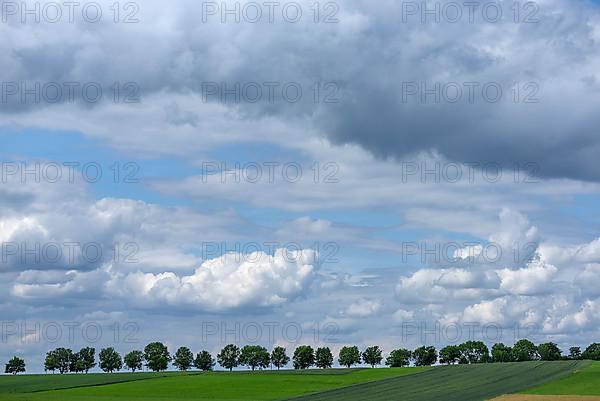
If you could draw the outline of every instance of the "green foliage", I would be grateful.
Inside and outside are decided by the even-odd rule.
[[[467,341],[459,346],[461,354],[461,363],[475,364],[476,363],[485,363],[489,361],[489,351],[487,346],[481,341]]]
[[[524,339],[518,341],[512,348],[514,360],[518,362],[530,361],[539,359],[539,355],[536,346],[529,340]]]
[[[315,363],[318,368],[322,368],[324,369],[332,367],[334,358],[332,353],[329,347],[321,347],[316,350],[315,357]]]
[[[109,347],[101,350],[99,354],[100,368],[105,372],[112,373],[112,372],[121,370],[123,364],[122,359],[119,353],[113,348]]]
[[[58,361],[55,352],[51,351],[47,352],[47,353],[45,357],[44,364],[44,368],[45,372],[51,371],[54,373],[58,368]]]
[[[361,355],[359,350],[357,346],[348,347],[345,346],[340,349],[338,360],[339,364],[348,368],[354,365],[361,363]]]
[[[551,342],[541,344],[537,347],[540,358],[544,361],[552,361],[561,360],[562,352],[556,344]]]
[[[404,367],[410,365],[410,361],[412,354],[410,350],[404,349],[399,349],[393,350],[387,358],[385,364],[390,367]]]
[[[579,360],[582,359],[582,352],[580,347],[570,347],[569,350],[569,359],[575,360]]]
[[[135,350],[126,354],[124,358],[124,362],[128,369],[134,372],[137,370],[141,370],[142,368],[143,359],[143,355],[142,351],[136,350]]]
[[[63,374],[69,372],[71,367],[71,363],[73,359],[73,354],[72,350],[64,348],[59,348],[49,351],[46,355],[44,365],[45,370],[54,372],[54,371],[58,370],[60,374]]]
[[[600,360],[600,343],[594,343],[590,345],[589,345],[583,353],[582,356],[583,359],[596,360]]]
[[[85,347],[80,350],[78,354],[80,361],[80,365],[81,371],[83,371],[87,374],[90,370],[96,366],[95,357],[95,352],[96,352],[95,348]]]
[[[156,372],[166,370],[171,359],[168,349],[163,343],[159,342],[154,342],[147,345],[144,350],[144,358],[147,367],[151,370]]]
[[[294,369],[307,369],[315,364],[315,356],[314,351],[312,347],[307,345],[301,345],[295,349],[293,356],[293,361]]]
[[[443,364],[452,365],[458,363],[460,359],[461,355],[461,350],[459,346],[455,345],[450,345],[441,349],[439,353],[439,362]]]
[[[276,346],[273,350],[270,357],[271,361],[271,362],[278,370],[286,365],[290,362],[290,358],[288,357],[286,353],[286,349],[280,346]]]
[[[256,345],[252,346],[247,345],[242,348],[241,353],[239,359],[239,363],[249,367],[253,370],[257,368],[264,369],[268,367],[270,363],[270,357],[269,353],[267,349],[261,346]]]
[[[71,357],[69,364],[69,370],[70,372],[79,373],[84,371],[83,365],[85,365],[81,356],[78,352],[72,354]]]
[[[370,365],[373,369],[376,365],[380,365],[383,359],[382,350],[377,346],[371,346],[366,349],[362,354],[362,359],[364,363]]]
[[[240,351],[239,347],[233,344],[228,344],[230,345],[225,346],[217,356],[217,360],[219,364],[223,367],[232,371],[232,369],[239,365]]]
[[[412,354],[412,358],[415,362],[415,366],[430,366],[436,363],[437,359],[437,355],[436,348],[432,346],[423,346],[416,349]]]
[[[178,370],[182,371],[186,371],[190,369],[193,365],[194,359],[194,355],[188,347],[180,347],[176,352],[174,356],[174,360],[173,364]]]
[[[512,348],[507,346],[502,343],[498,343],[493,345],[491,352],[491,358],[492,362],[498,363],[509,362],[514,362],[513,352]]]
[[[194,366],[198,369],[204,371],[212,371],[216,363],[215,359],[212,356],[208,351],[204,350],[198,353],[194,361]]]
[[[87,347],[80,350],[79,352],[71,354],[69,364],[69,371],[76,373],[84,372],[87,374],[89,370],[96,366],[95,359],[95,349],[93,348]]]
[[[15,356],[9,360],[5,367],[5,373],[10,374],[16,375],[16,374],[25,372],[26,370],[26,365],[24,359],[22,359],[16,356]]]

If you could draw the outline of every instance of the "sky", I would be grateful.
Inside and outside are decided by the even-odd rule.
[[[600,135],[600,9],[597,1],[561,0],[480,2],[472,8],[460,2],[339,1],[329,2],[214,2],[146,0],[142,2],[83,2],[71,8],[60,2],[3,2],[0,17],[0,242],[1,246],[0,283],[0,363],[17,354],[26,359],[29,372],[43,372],[43,357],[50,348],[113,347],[123,353],[163,340],[172,352],[179,346],[216,353],[227,343],[293,347],[302,344],[331,347],[380,345],[386,354],[393,349],[479,340],[512,344],[520,338],[556,342],[563,350],[600,340],[600,212]]]

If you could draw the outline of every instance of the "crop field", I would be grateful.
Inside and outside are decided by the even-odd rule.
[[[9,375],[0,377],[0,398],[7,394],[35,392],[76,387],[82,387],[102,385],[140,380],[153,379],[164,377],[168,377],[178,373],[173,372],[163,373],[141,373],[86,374],[70,375],[51,374],[39,375],[23,375],[15,376]]]
[[[38,401],[45,400],[83,401],[102,400],[150,400],[155,401],[182,400],[279,400],[295,396],[366,382],[379,380],[422,372],[431,368],[399,368],[397,369],[342,369],[294,371],[225,372],[179,374],[181,373],[157,374],[146,373],[102,375],[87,375],[50,375],[7,377],[0,377],[0,400]]]
[[[595,363],[567,377],[524,391],[527,394],[552,395],[570,395],[593,396],[600,396],[600,363]]]
[[[392,400],[411,401],[481,401],[505,394],[517,392],[537,385],[568,376],[574,371],[589,366],[590,362],[580,361],[561,361],[559,362],[532,362],[497,364],[463,365],[442,367],[438,367],[416,375],[388,379],[373,383],[366,383],[304,397],[296,398],[295,401],[328,401],[357,400],[388,401]]]
[[[534,362],[445,366],[429,368],[369,369],[339,369],[295,371],[221,372],[199,373],[137,373],[73,375],[40,375],[0,376],[0,401],[97,401],[120,400],[134,401],[201,400],[255,401],[266,400],[321,401],[351,400],[452,401],[489,400],[499,396],[501,401],[580,400],[575,395],[600,395],[600,364],[587,361],[560,361],[556,362]],[[502,396],[524,391],[538,395],[520,394]],[[550,399],[538,394],[560,395]]]

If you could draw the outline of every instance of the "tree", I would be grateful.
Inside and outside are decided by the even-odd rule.
[[[113,348],[109,347],[101,350],[99,354],[100,368],[105,372],[112,373],[112,372],[121,370],[123,363],[122,359],[119,353]]]
[[[362,359],[364,363],[370,365],[373,369],[376,365],[380,365],[383,359],[382,350],[377,346],[371,346],[366,349],[362,354]]]
[[[332,367],[334,358],[332,353],[329,347],[321,347],[316,350],[315,355],[315,365],[319,368],[325,369]]]
[[[53,372],[57,369],[61,375],[62,374],[69,372],[73,358],[73,354],[72,350],[64,348],[59,348],[50,351],[46,354],[45,365],[45,371],[51,370]]]
[[[80,365],[81,371],[83,371],[87,374],[90,370],[96,366],[95,357],[95,352],[96,352],[95,348],[85,347],[80,350],[78,354],[80,361]]]
[[[293,361],[294,369],[307,369],[315,364],[315,356],[314,351],[312,347],[307,345],[301,345],[295,349],[293,356]]]
[[[514,361],[512,348],[507,346],[502,343],[497,343],[492,346],[491,354],[492,362],[499,363],[508,362],[512,362]]]
[[[190,369],[193,365],[194,359],[194,355],[188,347],[180,347],[176,352],[174,356],[174,360],[173,364],[178,370],[182,371],[186,371]]]
[[[232,371],[233,368],[239,366],[240,348],[232,344],[228,344],[230,345],[225,346],[217,356],[217,360],[220,365],[229,370]]]
[[[83,364],[84,364],[83,360],[79,352],[71,354],[71,358],[69,364],[69,371],[75,373],[83,372],[84,370]]]
[[[571,347],[569,350],[569,359],[575,360],[579,360],[582,358],[582,354],[581,349],[580,347]]]
[[[459,346],[461,353],[461,360],[469,364],[484,363],[488,362],[489,358],[489,351],[487,346],[481,341],[467,341]]]
[[[44,363],[44,368],[45,372],[49,371],[56,372],[54,371],[58,369],[58,359],[57,361],[56,355],[54,351],[48,351],[46,355]]]
[[[194,361],[194,366],[198,369],[204,371],[212,371],[216,363],[214,359],[211,354],[207,351],[204,350],[198,353]]]
[[[412,357],[415,362],[415,366],[430,366],[434,364],[437,360],[437,355],[436,348],[432,346],[423,346],[416,349],[412,352]]]
[[[69,372],[72,359],[73,361],[73,353],[71,349],[63,348],[58,348],[55,350],[56,354],[56,358],[58,362],[58,371],[62,374]]]
[[[356,364],[361,364],[361,357],[360,352],[357,346],[345,347],[347,346],[341,348],[339,355],[338,361],[340,365],[345,366],[348,368]]]
[[[9,360],[5,367],[5,373],[15,375],[26,371],[26,367],[25,360],[20,358],[16,356],[15,356]]]
[[[582,356],[583,359],[596,360],[600,360],[600,343],[594,343],[590,345],[589,345],[583,353]]]
[[[542,361],[552,361],[561,360],[562,352],[556,344],[551,342],[547,343],[543,343],[538,346],[538,352]]]
[[[392,367],[404,367],[410,365],[411,351],[406,349],[399,349],[393,350],[387,358],[385,362],[386,365]]]
[[[126,354],[124,358],[124,362],[128,369],[130,369],[134,374],[136,370],[141,370],[142,368],[143,359],[143,355],[142,351],[136,350],[135,350]]]
[[[276,346],[273,350],[270,357],[271,361],[271,362],[278,370],[286,365],[290,362],[290,358],[288,357],[286,353],[286,349],[280,346]]]
[[[155,372],[167,370],[169,362],[171,362],[172,359],[168,350],[167,346],[160,342],[153,342],[144,347],[144,358],[147,367],[151,370]]]
[[[257,367],[262,369],[268,367],[270,363],[270,356],[267,349],[261,346],[256,345],[252,346],[248,345],[241,348],[241,353],[239,359],[240,364],[247,366],[251,368],[251,370],[255,370]]]
[[[537,360],[539,356],[537,348],[531,341],[524,339],[518,341],[513,347],[513,357],[515,361],[519,362]]]
[[[450,345],[441,349],[439,353],[439,362],[443,364],[452,365],[458,363],[460,359],[461,355],[461,350],[459,346],[455,345]]]
[[[78,373],[83,372],[88,373],[90,369],[96,366],[95,359],[95,349],[93,348],[86,347],[75,353],[72,352],[69,367],[70,372]]]

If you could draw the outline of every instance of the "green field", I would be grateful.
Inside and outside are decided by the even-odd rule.
[[[600,396],[600,361],[576,372],[569,376],[534,388],[523,392],[523,393],[528,394],[553,395],[595,395]]]
[[[589,395],[600,394],[600,363],[593,364],[588,361],[559,361],[447,366],[427,368],[369,369],[337,369],[300,371],[222,372],[200,373],[140,373],[72,375],[42,375],[0,376],[0,401],[107,401],[111,400],[144,401],[163,401],[172,400],[185,401],[214,400],[242,401],[279,400],[310,401],[328,400],[419,401],[482,401],[501,395],[522,391],[535,387],[528,393],[537,394],[576,394]]]
[[[591,362],[583,361],[562,361],[558,362],[531,362],[496,364],[465,365],[438,367],[416,375],[388,379],[373,383],[362,384],[309,396],[296,398],[295,401],[326,401],[359,400],[382,401],[400,400],[405,401],[481,401],[505,394],[520,391],[530,387],[567,376],[576,370],[588,366]]]
[[[290,371],[234,372],[221,372],[186,374],[173,373],[166,375],[138,374],[92,375],[88,386],[84,383],[85,375],[52,375],[10,377],[4,376],[0,378],[0,384],[5,378],[8,384],[0,385],[0,400],[38,401],[45,400],[85,401],[100,400],[144,400],[161,401],[174,400],[279,400],[299,395],[341,387],[363,382],[374,381],[421,372],[430,368],[403,368],[401,369],[341,369],[301,371]],[[47,389],[63,388],[63,390],[41,391],[45,385]],[[112,384],[121,376],[123,383]],[[51,382],[52,377],[58,378],[58,382]],[[101,377],[106,378],[103,386]]]
[[[33,392],[78,387],[101,385],[147,379],[171,376],[178,373],[170,372],[168,373],[128,373],[63,375],[57,374],[35,375],[21,375],[15,376],[9,375],[0,377],[0,399],[4,394]]]

